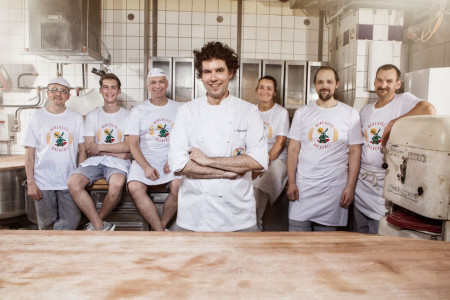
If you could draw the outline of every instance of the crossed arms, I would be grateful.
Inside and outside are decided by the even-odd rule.
[[[185,175],[195,179],[219,179],[217,178],[233,179],[249,171],[262,171],[263,167],[254,159],[248,155],[245,154],[231,157],[215,157],[211,158],[206,155],[198,148],[194,148],[189,151],[189,160],[183,169],[175,174],[178,175]]]

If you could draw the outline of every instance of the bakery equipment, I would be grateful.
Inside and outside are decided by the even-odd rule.
[[[412,237],[450,241],[450,116],[413,116],[403,118],[397,121],[392,129],[387,147],[386,156],[387,171],[385,179],[383,197],[393,204],[387,216],[380,219],[379,234],[388,235]]]

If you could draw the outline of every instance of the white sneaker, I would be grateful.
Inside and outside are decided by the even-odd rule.
[[[104,221],[103,224],[103,228],[100,230],[97,231],[114,231],[115,227],[115,224],[114,224],[107,222]],[[93,224],[90,222],[85,226],[85,230],[88,231],[96,231]]]
[[[100,231],[114,231],[115,227],[115,224],[114,224],[107,222],[104,221],[103,224],[103,229]]]
[[[88,231],[95,231],[95,229],[92,223],[90,222],[85,225],[85,229],[83,230]]]

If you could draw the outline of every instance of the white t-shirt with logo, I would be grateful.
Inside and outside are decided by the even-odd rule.
[[[362,130],[364,137],[364,144],[362,150],[362,154],[361,163],[365,165],[375,167],[380,169],[383,162],[383,155],[381,152],[381,139],[385,127],[391,120],[401,116],[408,112],[418,104],[422,100],[409,93],[404,93],[400,94],[396,94],[391,102],[381,108],[375,109],[375,103],[369,104],[363,107],[360,112]]]
[[[316,102],[312,102],[296,111],[294,116],[288,138],[296,140],[301,142],[301,147],[298,158],[298,165],[296,177],[298,184],[327,185],[339,184],[347,181],[348,161],[349,145],[358,144],[362,144],[363,140],[360,127],[360,119],[357,111],[351,107],[341,102],[331,108],[323,108],[317,105]]]
[[[348,210],[340,206],[341,194],[347,183],[348,171],[349,145],[362,144],[363,140],[358,112],[350,106],[340,102],[335,106],[330,108],[323,108],[312,102],[296,111],[288,138],[300,141],[301,146],[298,158],[296,181],[299,192],[299,201],[289,202],[289,218],[298,221],[310,221],[329,226],[343,226],[347,225]]]
[[[35,148],[34,178],[38,187],[42,190],[63,190],[68,189],[67,182],[70,174],[76,167],[78,148],[78,144],[84,142],[83,130],[84,130],[83,118],[80,114],[69,109],[60,114],[56,114],[50,113],[46,108],[41,108],[36,111],[30,119],[21,145],[25,147],[31,147]]]
[[[408,112],[418,104],[422,100],[409,93],[395,94],[393,101],[381,108],[375,109],[375,103],[364,106],[360,112],[362,131],[364,138],[364,143],[362,147],[361,168],[355,192],[355,207],[365,215],[372,219],[379,220],[387,211],[385,200],[382,196],[385,172],[381,167],[383,162],[383,155],[381,152],[381,138],[383,134],[385,126],[393,119],[400,117]],[[367,176],[367,171],[370,171],[371,175]]]
[[[84,136],[93,136],[97,144],[112,144],[119,143],[124,141],[124,133],[130,113],[128,109],[120,108],[116,113],[106,113],[102,107],[98,107],[92,111],[86,116]],[[126,160],[112,156],[106,155],[96,156],[90,157],[80,164],[82,167],[91,166],[95,166],[102,164],[108,167],[116,168],[128,174],[128,169],[130,164],[130,160]]]
[[[278,104],[275,104],[270,110],[263,112],[259,111],[263,121],[265,133],[267,137],[268,143],[268,151],[272,148],[276,141],[276,136],[287,136],[289,132],[289,115],[287,110]],[[286,160],[287,154],[287,150],[285,146],[284,148],[277,158],[277,159]]]
[[[138,135],[140,139],[140,148],[148,163],[158,171],[161,177],[157,182],[167,182],[165,176],[163,168],[168,159],[168,154],[170,143],[170,138],[177,113],[181,103],[169,99],[167,104],[163,106],[159,106],[153,105],[148,99],[133,108],[131,112],[125,135]]]

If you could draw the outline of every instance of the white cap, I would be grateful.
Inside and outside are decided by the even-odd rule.
[[[167,76],[163,70],[159,68],[152,68],[149,72],[147,76],[147,78],[156,77],[164,76],[167,80]]]
[[[71,89],[71,87],[67,80],[63,79],[65,78],[60,77],[56,77],[56,78],[51,79],[48,84],[47,86],[51,84],[58,84],[66,87],[70,89]]]

